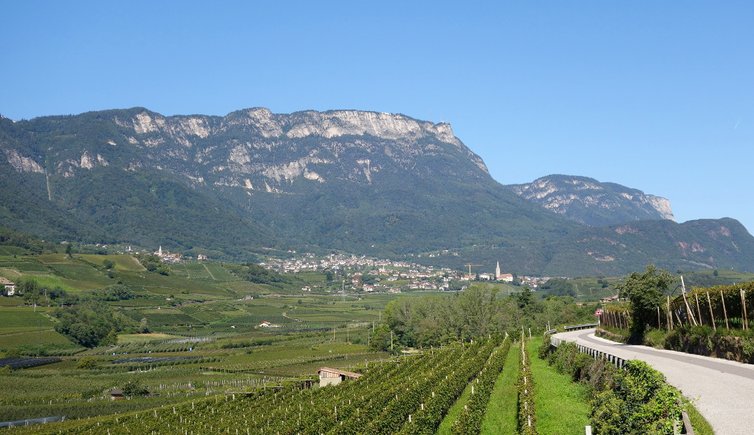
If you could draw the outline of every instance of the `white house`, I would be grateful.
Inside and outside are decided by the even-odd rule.
[[[337,385],[343,381],[347,379],[357,379],[361,377],[361,374],[327,367],[321,367],[318,371],[320,382],[320,388],[329,385]]]
[[[11,296],[15,295],[15,292],[16,288],[15,283],[14,283],[3,277],[0,277],[0,286],[3,286],[4,294],[7,296]]]
[[[509,273],[504,273],[506,274],[500,274],[498,281],[507,282],[513,282],[513,275]]]

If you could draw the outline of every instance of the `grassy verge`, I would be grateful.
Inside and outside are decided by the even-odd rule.
[[[491,435],[511,433],[516,433],[517,427],[517,398],[516,379],[519,369],[519,353],[517,345],[513,344],[508,354],[503,370],[498,378],[489,401],[482,427],[481,433]]]
[[[532,376],[536,387],[535,403],[537,427],[538,432],[543,434],[568,433],[583,433],[585,426],[589,424],[590,403],[586,386],[573,382],[568,375],[559,373],[544,360],[540,359],[537,354],[539,348],[542,342],[542,338],[534,338],[527,347],[531,363]]]
[[[686,410],[689,416],[692,426],[696,435],[714,435],[714,431],[709,423],[699,412],[693,405],[691,402],[686,399],[684,399],[686,403]]]

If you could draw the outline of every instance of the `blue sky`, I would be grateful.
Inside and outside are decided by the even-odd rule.
[[[485,160],[494,178],[505,184],[526,182],[551,173],[582,175],[622,184],[669,198],[679,221],[732,216],[754,231],[754,24],[754,1],[685,1],[389,2],[285,2],[190,2],[186,1],[70,2],[30,1],[4,3],[0,17],[0,114],[13,119],[113,108],[144,106],[164,114],[224,114],[240,108],[262,106],[278,112],[348,108],[402,113],[421,119],[450,122],[459,137]]]

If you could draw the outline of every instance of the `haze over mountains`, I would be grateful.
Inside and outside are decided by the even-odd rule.
[[[245,109],[222,116],[163,116],[140,107],[19,121],[0,120],[0,224],[54,240],[130,244],[147,247],[162,246],[190,253],[207,253],[216,258],[246,259],[255,253],[289,249],[324,251],[336,249],[366,255],[396,257],[413,256],[413,260],[459,267],[466,263],[503,263],[506,270],[522,274],[557,275],[606,274],[632,272],[651,262],[670,269],[728,268],[754,270],[754,238],[733,218],[674,223],[668,200],[615,184],[571,176],[548,176],[526,185],[503,186],[491,178],[483,161],[455,136],[449,124],[421,121],[402,115],[348,110],[275,114],[264,108]]]

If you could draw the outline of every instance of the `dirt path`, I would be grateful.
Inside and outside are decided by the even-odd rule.
[[[217,281],[217,280],[209,269],[206,264],[202,263],[203,266],[207,272],[213,280]]]

